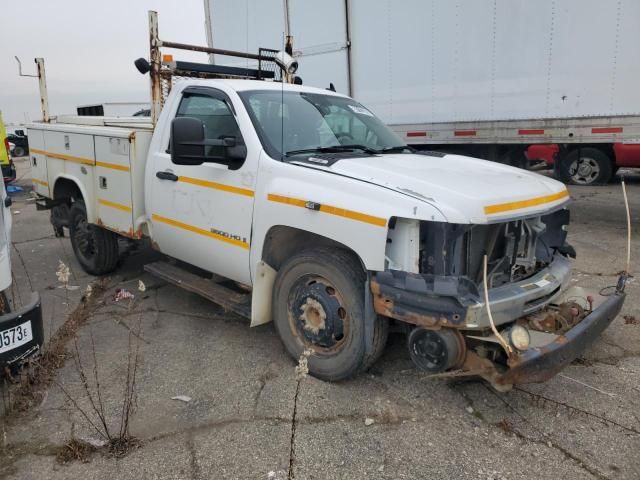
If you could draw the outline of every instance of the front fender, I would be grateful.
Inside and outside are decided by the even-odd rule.
[[[376,185],[329,173],[274,160],[263,154],[261,161],[263,170],[257,187],[252,238],[252,266],[260,262],[266,235],[273,226],[282,225],[313,233],[328,238],[346,246],[357,254],[367,270],[378,271],[385,269],[385,251],[388,237],[389,219],[395,217],[444,222],[448,221],[439,210],[428,203]]]

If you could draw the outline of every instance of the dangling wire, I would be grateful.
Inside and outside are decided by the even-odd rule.
[[[483,270],[484,292],[484,296],[485,304],[491,328],[493,332],[502,346],[509,355],[513,352],[511,347],[505,340],[499,332],[495,326],[490,307],[488,292],[487,269],[487,255],[484,255],[483,260]]]
[[[631,253],[631,222],[630,211],[626,189],[624,178],[623,176],[621,182],[624,200],[625,204],[627,225],[627,255],[625,273],[628,277],[630,275]]]

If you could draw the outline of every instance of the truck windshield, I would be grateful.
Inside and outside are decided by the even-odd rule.
[[[268,90],[238,92],[248,111],[264,148],[272,158],[281,159],[309,153],[331,151],[356,151],[371,154],[398,153],[410,149],[369,110],[351,99],[332,95],[303,92]]]

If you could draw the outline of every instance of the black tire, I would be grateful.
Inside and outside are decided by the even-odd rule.
[[[88,223],[86,209],[83,201],[75,201],[69,212],[69,224],[70,238],[73,250],[84,271],[92,275],[103,275],[112,272],[117,266],[119,259],[119,251],[117,234]]]
[[[17,157],[21,157],[26,155],[25,149],[21,146],[16,145],[14,148],[13,153],[14,156]]]
[[[609,182],[613,174],[613,166],[611,160],[606,153],[596,148],[588,147],[576,148],[560,159],[556,171],[559,179],[565,183],[576,185],[603,185]]]
[[[388,335],[388,320],[380,316],[375,319],[373,350],[368,356],[365,351],[364,330],[365,315],[364,290],[366,274],[357,258],[346,250],[330,248],[317,248],[298,253],[286,261],[278,271],[273,290],[273,317],[276,330],[289,354],[297,360],[305,349],[311,349],[313,353],[308,360],[309,373],[318,378],[329,381],[343,380],[367,369],[382,354]]]
[[[500,159],[500,163],[506,164],[514,167],[523,169],[527,169],[529,165],[529,161],[527,157],[524,149],[518,148],[514,148],[507,151]]]

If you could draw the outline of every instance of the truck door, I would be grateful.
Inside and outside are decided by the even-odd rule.
[[[163,148],[152,148],[149,168],[153,169],[153,175],[146,176],[151,183],[152,193],[150,207],[153,241],[162,252],[199,267],[243,283],[251,284],[249,254],[255,182],[260,150],[251,142],[247,142],[247,156],[243,164],[230,167],[222,163],[204,163],[200,165],[177,165],[171,162],[169,135],[165,134]],[[183,92],[174,115],[199,118],[204,124],[206,139],[234,136],[237,144],[244,144],[249,131],[242,132],[231,100],[223,91],[207,87],[188,87]]]

